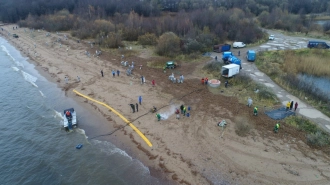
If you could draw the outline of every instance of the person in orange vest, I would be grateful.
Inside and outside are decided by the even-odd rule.
[[[70,111],[66,111],[66,117],[68,118],[72,117]]]
[[[204,78],[203,79],[202,77],[201,82],[204,86]]]

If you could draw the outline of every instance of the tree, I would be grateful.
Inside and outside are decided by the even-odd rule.
[[[177,35],[172,32],[167,32],[160,36],[156,49],[157,54],[161,55],[162,56],[169,56],[171,57],[179,53],[180,49],[180,39]]]

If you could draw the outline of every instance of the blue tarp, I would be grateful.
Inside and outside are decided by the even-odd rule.
[[[293,115],[295,115],[295,112],[294,112],[290,110],[287,111],[285,107],[281,107],[281,108],[275,110],[269,111],[265,111],[265,114],[269,116],[271,118],[275,120],[280,120],[285,118],[286,117]]]

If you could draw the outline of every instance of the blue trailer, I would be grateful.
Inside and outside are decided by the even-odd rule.
[[[253,50],[248,50],[246,54],[247,61],[249,61],[254,62],[256,58],[256,52]]]
[[[224,63],[227,63],[228,59],[233,56],[232,52],[230,52],[226,51],[228,52],[223,52],[222,59]]]
[[[236,64],[240,66],[240,69],[242,69],[241,64],[241,60],[238,58],[234,56],[233,56],[229,58],[228,61],[229,64]]]
[[[213,47],[213,51],[216,52],[221,53],[222,52],[229,51],[231,49],[231,45],[227,44],[222,44],[220,45],[214,45]]]

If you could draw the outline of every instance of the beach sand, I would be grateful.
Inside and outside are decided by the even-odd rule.
[[[275,122],[262,113],[257,117],[252,116],[252,109],[240,103],[234,96],[230,97],[212,93],[207,86],[200,84],[202,62],[185,63],[177,70],[185,76],[184,84],[173,84],[167,79],[171,72],[163,73],[162,69],[149,68],[146,63],[154,61],[152,55],[145,49],[135,46],[131,48],[138,54],[124,57],[124,61],[135,62],[135,68],[131,77],[125,74],[126,67],[121,65],[121,54],[105,52],[99,57],[93,56],[97,47],[92,48],[87,41],[78,42],[66,33],[53,33],[49,36],[42,30],[32,32],[27,28],[12,29],[13,25],[2,26],[1,36],[10,42],[33,62],[40,73],[63,89],[67,95],[88,108],[108,120],[107,126],[100,125],[100,130],[91,132],[86,129],[86,134],[104,134],[119,128],[114,134],[96,138],[102,140],[109,140],[149,167],[152,175],[165,177],[178,184],[328,184],[330,179],[329,157],[320,151],[312,149],[300,140],[305,137],[298,135],[294,137],[288,134],[290,128],[282,127],[278,135],[272,132]],[[142,138],[129,126],[123,127],[127,124],[119,117],[103,106],[76,95],[73,89],[110,106],[132,122],[152,143],[152,147],[148,146]],[[173,111],[181,105],[191,106],[190,117],[183,116],[178,120]],[[245,137],[238,136],[235,131],[242,124],[238,123],[249,123],[251,132]],[[142,105],[139,105],[139,112],[132,113],[129,103],[138,103],[138,95],[143,97]],[[159,108],[159,113],[167,118],[158,122],[155,113],[148,112],[153,105]],[[111,70],[121,70],[120,76],[112,77]],[[222,120],[226,120],[227,125],[224,129],[216,124]],[[141,85],[140,75],[146,76],[146,83]],[[14,38],[9,34],[17,33],[20,38]],[[151,80],[155,80],[156,85],[152,87]],[[86,51],[91,53],[90,57],[86,56]],[[65,77],[68,77],[68,84],[65,83]],[[101,76],[101,69],[104,73],[104,77]],[[81,78],[77,83],[77,76]],[[141,64],[143,69],[138,69]],[[62,42],[56,42],[60,38]]]

